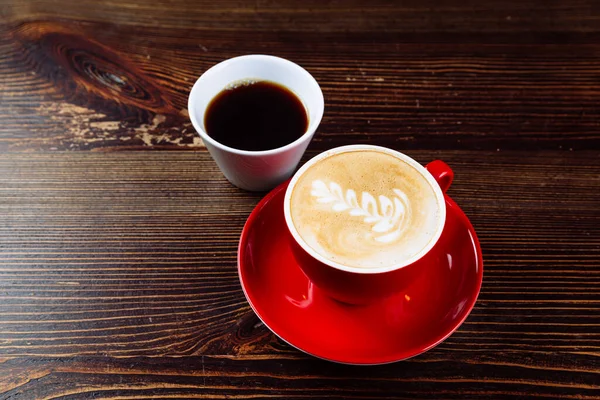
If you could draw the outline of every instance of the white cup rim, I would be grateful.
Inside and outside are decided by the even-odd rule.
[[[296,243],[313,258],[324,264],[336,269],[348,272],[360,274],[377,274],[395,271],[415,263],[431,251],[441,236],[445,226],[446,216],[446,207],[444,194],[438,183],[427,169],[415,160],[408,156],[395,150],[384,147],[372,145],[348,145],[334,148],[324,152],[314,157],[305,163],[294,175],[290,181],[285,193],[284,202],[284,213],[286,224]],[[361,151],[364,150],[372,150],[382,152],[397,157],[416,169],[428,182],[434,192],[440,208],[439,224],[435,233],[428,244],[419,252],[403,262],[389,266],[372,268],[357,267],[347,266],[328,259],[318,253],[301,237],[293,223],[291,216],[291,209],[290,205],[291,195],[296,184],[300,177],[314,164],[324,159],[337,154],[354,151]]]
[[[293,148],[310,139],[321,122],[324,111],[324,98],[319,84],[311,74],[299,65],[289,60],[276,56],[261,54],[251,54],[230,58],[219,63],[206,70],[196,81],[191,90],[188,99],[188,113],[193,126],[204,142],[208,142],[215,147],[228,152],[239,155],[260,157],[278,154]],[[198,121],[195,110],[195,99],[202,95],[201,88],[205,80],[210,79],[211,75],[219,73],[224,68],[233,63],[245,62],[251,60],[261,60],[270,62],[281,65],[285,64],[294,70],[307,81],[309,85],[313,85],[318,94],[318,104],[313,105],[317,109],[317,114],[315,118],[309,118],[309,123],[305,133],[297,139],[292,142],[280,147],[274,149],[255,151],[237,149],[223,144],[210,137],[203,128],[203,124]],[[304,99],[300,98],[302,102],[305,103]],[[297,96],[300,97],[297,93],[293,93]]]

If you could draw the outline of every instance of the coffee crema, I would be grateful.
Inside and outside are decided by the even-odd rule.
[[[418,255],[438,235],[443,214],[439,198],[427,179],[413,166],[401,159],[383,151],[358,149],[334,154],[318,161],[307,169],[297,180],[290,196],[290,216],[296,231],[306,244],[325,259],[350,267],[363,268],[380,268],[402,264]]]

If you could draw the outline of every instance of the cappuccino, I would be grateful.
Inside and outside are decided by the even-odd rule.
[[[407,265],[419,258],[433,246],[441,234],[445,220],[445,205],[442,192],[435,181],[424,168],[410,158],[388,149],[372,146],[346,146],[323,154],[308,162],[296,175],[290,184],[285,200],[286,216],[292,233],[303,247],[326,262],[352,268],[386,268]]]

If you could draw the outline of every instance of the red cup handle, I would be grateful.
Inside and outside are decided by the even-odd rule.
[[[444,193],[448,190],[453,180],[454,174],[451,168],[444,162],[440,160],[435,160],[426,165],[426,169],[430,172],[441,188]]]

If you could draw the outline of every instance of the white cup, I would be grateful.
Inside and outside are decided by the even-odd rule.
[[[315,132],[322,118],[324,109],[324,100],[322,92],[317,82],[305,69],[290,61],[277,57],[265,55],[248,55],[228,59],[208,69],[195,83],[190,93],[188,101],[188,109],[191,121],[221,171],[232,184],[242,189],[253,191],[264,191],[272,188],[291,177]],[[241,80],[265,80],[277,83],[289,89],[299,97],[306,109],[309,122],[307,130],[300,138],[282,147],[263,151],[249,151],[232,148],[216,141],[207,134],[204,122],[205,113],[209,104],[214,97],[230,84]]]

